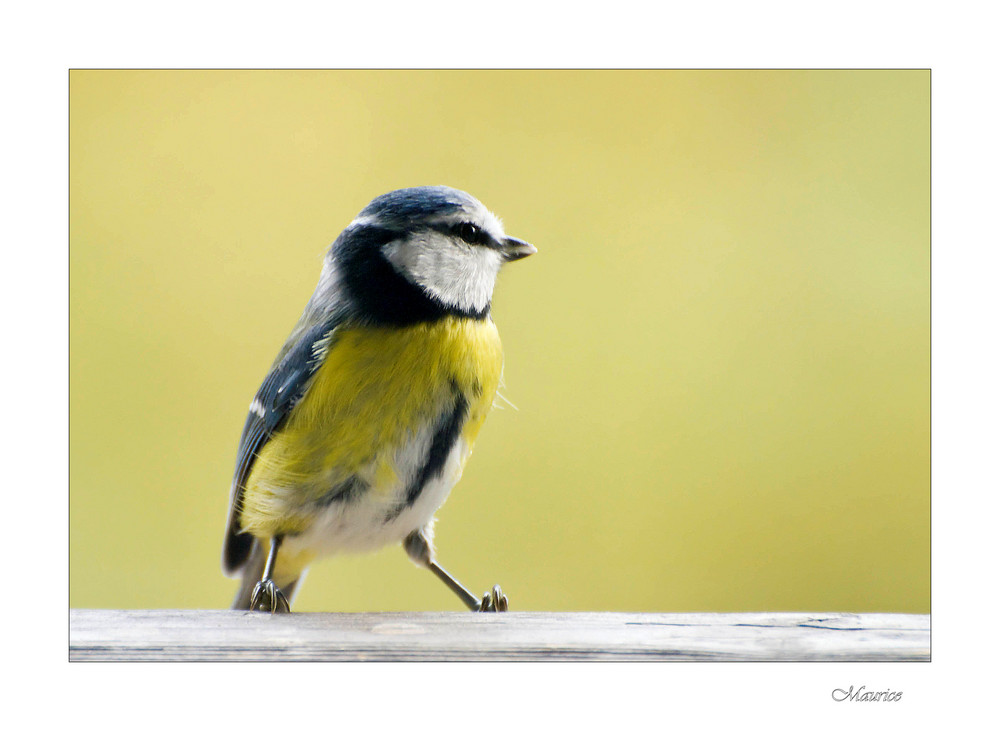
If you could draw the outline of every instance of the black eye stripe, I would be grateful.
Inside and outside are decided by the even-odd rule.
[[[478,226],[469,222],[459,223],[448,226],[433,226],[432,229],[446,235],[458,238],[471,245],[477,245],[497,249],[501,248],[500,243]]]

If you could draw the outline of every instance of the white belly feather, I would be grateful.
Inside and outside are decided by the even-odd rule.
[[[371,551],[401,541],[412,532],[428,524],[460,478],[470,450],[466,440],[459,435],[450,451],[440,473],[427,479],[413,505],[405,505],[407,489],[427,461],[434,434],[434,426],[429,424],[423,431],[398,450],[393,461],[398,479],[394,485],[377,489],[369,489],[355,499],[333,502],[324,508],[309,528],[301,534],[286,536],[285,545],[294,552],[306,550],[321,556],[339,552]],[[374,464],[358,474],[372,485],[376,468]],[[403,509],[387,521],[401,504]]]

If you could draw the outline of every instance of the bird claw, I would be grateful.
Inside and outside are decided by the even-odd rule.
[[[280,613],[290,613],[290,607],[286,598],[271,580],[267,579],[257,583],[252,593],[250,603],[250,609],[254,611],[270,612],[271,614]]]
[[[494,585],[491,592],[484,593],[483,599],[479,602],[478,612],[506,612],[508,609],[508,598],[502,591],[500,585]]]

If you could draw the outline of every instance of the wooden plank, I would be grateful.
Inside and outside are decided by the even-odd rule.
[[[281,615],[225,610],[74,610],[70,611],[70,661],[82,661],[598,661],[928,661],[930,657],[930,626],[929,615],[796,613],[698,614],[508,612],[499,614],[451,613],[297,613]]]

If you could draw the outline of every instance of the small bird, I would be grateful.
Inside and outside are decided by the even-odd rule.
[[[251,403],[239,445],[223,551],[223,572],[243,578],[232,608],[286,613],[307,566],[317,557],[343,551],[366,551],[401,542],[412,561],[431,570],[474,611],[505,611],[509,602],[498,585],[478,599],[436,562],[433,540],[433,517],[459,479],[474,442],[497,393],[503,366],[501,342],[490,312],[493,292],[500,266],[537,252],[531,244],[506,235],[499,219],[468,193],[444,186],[399,189],[375,198],[342,232],[327,251],[317,287]]]

